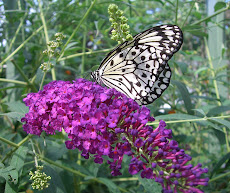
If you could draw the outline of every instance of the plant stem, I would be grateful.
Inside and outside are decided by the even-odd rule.
[[[177,123],[190,122],[203,121],[207,121],[208,119],[212,119],[214,118],[219,119],[230,118],[230,115],[226,115],[226,116],[211,117],[207,117],[195,119],[189,119],[181,120],[169,121],[165,121],[165,123]],[[147,124],[149,125],[157,125],[159,124],[159,120],[158,122],[150,123]]]
[[[83,79],[83,74],[85,71],[85,57],[86,43],[86,36],[87,30],[86,32],[86,27],[84,26],[83,40],[82,51],[83,55],[82,55],[81,70],[81,76]]]
[[[46,42],[47,48],[48,50],[49,37],[47,27],[46,21],[44,16],[43,9],[41,3],[41,1],[39,0],[38,1],[40,12],[40,16],[42,21],[43,27],[44,25],[44,30]],[[52,80],[56,80],[56,77],[55,68],[51,68],[51,70]]]
[[[42,90],[42,88],[45,78],[47,72],[44,72],[40,86],[39,90]]]
[[[72,58],[85,55],[88,55],[100,53],[109,52],[113,50],[113,48],[111,49],[112,48],[108,49],[107,49],[95,51],[91,51],[83,53],[79,53],[75,54],[60,58],[60,59],[57,60],[60,61],[61,61]]]
[[[18,147],[19,147],[31,138],[34,136],[32,134],[28,134],[23,140],[18,143]]]
[[[36,153],[36,156],[40,158],[42,160],[46,162],[59,168],[61,168],[72,173],[77,175],[83,177],[83,178],[87,176],[88,175],[83,174],[80,172],[76,170],[70,168],[63,165],[61,165],[47,158],[42,156],[42,155]]]
[[[37,90],[34,84],[31,84],[31,83],[20,67],[18,65],[15,61],[14,63],[14,60],[11,60],[11,61],[14,65],[15,67],[21,75],[25,81],[26,81],[28,85],[32,87],[32,91],[35,92],[37,92]]]
[[[22,16],[24,17],[20,19],[20,23],[14,35],[14,37],[13,37],[11,42],[10,43],[7,54],[8,55],[12,47],[12,45],[13,45],[20,30],[27,15],[27,11],[24,16]]]
[[[209,184],[211,182],[213,182],[222,178],[226,176],[229,176],[230,174],[230,172],[226,172],[228,173],[224,173],[223,175],[220,175],[216,177],[209,180]]]
[[[217,101],[218,106],[221,106],[222,105],[220,100],[220,96],[218,88],[218,85],[216,79],[214,68],[212,61],[212,60],[208,46],[207,41],[206,37],[205,39],[204,37],[205,43],[205,45],[208,59],[211,70],[211,74],[213,78],[213,82],[215,90]],[[228,138],[228,134],[226,129],[224,126],[223,130],[225,134],[226,147],[228,152],[230,151],[229,143]]]
[[[213,78],[213,82],[215,90],[217,100],[218,106],[221,106],[220,97],[218,89],[217,81],[216,81],[214,69],[211,56],[210,53],[207,43],[207,39],[205,37],[204,42],[205,40],[205,45],[208,59],[211,70],[211,73]]]
[[[5,58],[0,64],[0,66],[1,66],[12,57],[27,43],[31,38],[43,29],[43,26],[40,27],[29,36],[22,44],[18,47],[9,55],[7,55],[9,56]]]
[[[40,12],[40,16],[42,21],[43,27],[44,25],[44,30],[46,42],[46,45],[49,41],[49,38],[47,28],[46,22],[44,17],[43,10],[41,3],[41,1],[39,0],[38,1]]]
[[[175,23],[177,26],[178,14],[178,0],[176,2],[176,10],[175,19]]]
[[[18,145],[17,144],[12,142],[12,141],[6,139],[0,136],[0,141],[1,141],[11,146],[18,148]]]
[[[40,166],[38,164],[38,160],[34,146],[33,142],[30,138],[31,147],[32,145],[32,150],[34,155],[34,159],[35,165],[36,167]]]
[[[16,84],[27,85],[27,83],[22,81],[14,80],[2,78],[0,78],[0,82],[14,83]]]
[[[183,28],[189,16],[190,15],[193,8],[195,4],[195,2],[193,2],[193,3],[189,11],[189,12],[186,17],[182,25],[182,29]]]
[[[52,165],[67,171],[79,176],[84,177],[82,178],[88,177],[90,177],[78,171],[73,169],[57,163],[47,158],[46,158],[39,154],[36,154],[37,158],[38,157],[42,160]],[[91,178],[89,179],[98,183],[104,184],[104,182],[103,182],[97,178],[95,177],[96,178]],[[119,187],[116,187],[120,190],[124,192],[128,192],[124,189]]]
[[[61,61],[60,60],[64,54],[65,49],[72,39],[80,27],[84,20],[85,20],[92,9],[96,2],[96,0],[94,0],[91,4],[91,5],[88,9],[84,16],[82,18],[77,26],[74,30],[70,37],[69,38],[66,43],[63,47],[60,53],[60,55],[58,59],[57,60],[57,61]]]
[[[214,14],[204,18],[196,22],[195,22],[192,24],[190,25],[198,25],[203,22],[213,17],[214,17],[219,14],[226,11],[230,8],[229,3],[226,8],[221,9],[214,13]]]
[[[12,154],[23,144],[31,138],[34,136],[30,134],[26,136],[22,141],[17,144],[14,143],[1,137],[0,136],[0,140],[8,144],[9,145],[10,145],[14,146],[14,150],[13,148],[10,152],[8,152],[4,158],[3,158],[1,162],[4,163],[4,162],[7,158],[11,156],[11,154]]]

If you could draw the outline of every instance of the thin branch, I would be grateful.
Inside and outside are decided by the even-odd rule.
[[[43,26],[40,27],[29,36],[21,45],[17,48],[0,63],[0,67],[1,66],[6,62],[18,52],[25,44],[39,32],[43,29]]]
[[[91,51],[83,53],[79,53],[71,55],[58,59],[58,61],[62,61],[68,59],[80,56],[87,55],[95,54],[100,53],[109,52],[113,50],[113,48],[109,48],[111,49],[106,49],[95,51]]]
[[[56,60],[59,61],[60,61],[60,60],[64,54],[65,49],[72,39],[80,27],[84,20],[85,20],[92,9],[96,2],[96,0],[94,0],[91,4],[91,5],[88,9],[84,16],[82,18],[77,26],[74,30],[70,37],[69,38],[66,43],[63,47],[60,53],[60,57]]]
[[[222,105],[220,100],[220,96],[218,86],[216,79],[214,68],[212,61],[212,60],[208,46],[207,40],[205,37],[204,39],[208,59],[211,70],[211,74],[213,79],[213,82],[215,90],[217,101],[218,106],[221,106]],[[230,149],[228,137],[228,134],[226,129],[224,126],[223,130],[225,134],[226,147],[229,153]]]
[[[189,16],[191,12],[192,11],[195,4],[195,2],[193,2],[193,3],[189,11],[189,12],[186,17],[182,25],[182,29],[184,27],[185,23],[186,23]]]
[[[165,121],[165,123],[179,123],[190,122],[205,121],[206,121],[213,118],[218,119],[230,118],[230,115],[226,115],[226,116],[211,117],[207,117],[195,119],[189,119],[181,120],[169,121]],[[149,123],[147,124],[150,125],[158,125],[159,123],[159,121],[155,122],[157,121]]]
[[[27,83],[22,81],[14,80],[7,79],[3,78],[0,78],[0,82],[14,83],[17,84],[23,85],[27,85]]]
[[[214,13],[214,14],[204,18],[196,22],[195,22],[192,24],[190,25],[197,25],[213,17],[214,17],[219,14],[228,10],[229,8],[230,10],[230,8],[229,4],[227,4],[226,8],[221,9]]]

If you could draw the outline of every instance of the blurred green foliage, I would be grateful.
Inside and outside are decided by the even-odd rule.
[[[118,0],[109,1],[103,0],[92,1],[88,0],[64,0],[60,1],[50,0],[24,0],[0,1],[1,14],[0,67],[0,126],[0,157],[2,162],[0,166],[0,192],[29,192],[31,185],[29,178],[29,171],[35,170],[33,149],[40,155],[38,162],[43,165],[47,175],[51,176],[50,187],[42,192],[121,192],[125,191],[134,192],[148,191],[145,187],[145,182],[140,182],[129,174],[125,164],[122,170],[123,174],[120,178],[112,178],[107,164],[97,165],[91,160],[83,160],[77,150],[67,150],[64,143],[67,137],[60,133],[54,136],[45,136],[39,137],[27,135],[23,130],[20,120],[28,110],[22,102],[27,93],[38,91],[39,87],[53,80],[73,80],[80,77],[90,78],[88,73],[95,68],[111,49],[115,48],[116,42],[110,39],[112,30],[107,11],[109,4],[114,3],[122,9],[130,27],[130,33],[134,35],[153,26],[161,24],[176,24],[181,27],[184,35],[184,43],[182,49],[169,61],[173,74],[171,84],[159,100],[148,106],[157,120],[162,119],[167,121],[168,128],[173,130],[174,139],[178,141],[181,147],[194,158],[191,163],[195,164],[199,162],[209,169],[208,177],[210,178],[209,186],[204,188],[204,192],[230,192],[230,149],[229,144],[230,114],[229,86],[230,76],[230,17],[229,2],[221,1],[210,8],[211,1],[207,1],[169,0],[165,1],[159,0],[126,0],[122,1]],[[50,60],[54,66],[50,71],[43,73],[39,66],[47,60],[42,51],[47,49],[47,43],[54,39],[57,32],[63,33],[66,37],[63,41],[63,46],[59,48],[60,56]],[[207,9],[211,9],[212,14],[207,15]],[[210,31],[217,31],[221,33],[210,34]],[[220,35],[223,41],[216,42]],[[154,127],[156,123],[148,123]]]

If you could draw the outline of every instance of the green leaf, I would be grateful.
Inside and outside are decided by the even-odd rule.
[[[0,169],[5,167],[4,166],[4,165],[1,161],[0,163]]]
[[[11,118],[20,122],[22,117],[26,116],[25,115],[29,110],[29,108],[23,103],[19,101],[15,101],[17,102],[6,103],[6,104],[8,107],[8,109],[12,112],[5,113],[1,113],[0,115],[3,116],[7,116]]]
[[[169,120],[173,119],[178,120],[182,120],[197,119],[201,119],[201,117],[191,115],[185,114],[169,114],[167,115],[162,115],[154,117],[156,120]]]
[[[218,174],[217,170],[219,170],[222,165],[230,159],[230,152],[226,154],[218,161],[218,162],[214,167],[212,171],[211,170],[211,174],[210,179],[213,175],[213,174],[217,172]]]
[[[7,181],[11,180],[10,179],[10,176],[13,176],[14,178],[15,174],[15,170],[17,172],[13,166],[8,166],[10,167],[2,167],[0,170],[0,176],[2,177]],[[12,177],[11,178],[12,180]]]
[[[183,31],[187,31],[192,34],[199,37],[208,37],[208,34],[203,31],[204,27],[199,25],[188,25],[184,27],[183,30]]]
[[[200,99],[204,99],[208,101],[216,101],[217,99],[213,97],[213,98],[206,96],[201,96],[193,95],[193,98]]]
[[[98,69],[100,65],[94,65],[91,69],[91,71],[94,71]]]
[[[8,181],[6,181],[5,189],[5,193],[17,193],[18,191],[17,192],[17,187],[13,184]]]
[[[187,26],[183,27],[183,31],[190,31],[188,32],[193,31],[196,30],[194,31],[200,30],[204,27],[200,25],[185,25]]]
[[[23,103],[19,101],[14,101],[16,102],[5,103],[8,107],[11,112],[17,112],[25,114],[29,111],[29,108]]]
[[[28,148],[24,146],[20,146],[14,154],[11,160],[10,165],[14,167],[15,167],[16,170],[19,176],[21,175],[23,166],[24,166],[24,164],[28,150]],[[18,176],[16,179],[16,183],[18,180]]]
[[[21,118],[25,116],[25,114],[17,112],[11,112],[7,113],[1,113],[0,116],[6,116],[18,121],[21,122]]]
[[[219,132],[225,133],[224,132],[222,128],[221,128],[217,125],[209,121],[205,121],[204,122],[208,124],[206,125],[208,125]]]
[[[208,34],[204,32],[197,30],[198,31],[193,30],[195,31],[190,31],[191,34],[196,36],[199,37],[208,37]]]
[[[212,116],[217,115],[230,110],[230,106],[217,106],[219,107],[215,107],[209,110],[209,113],[208,111],[207,116]]]
[[[226,49],[224,48],[222,48],[221,57],[223,58],[225,55]]]
[[[187,67],[188,67],[187,63],[183,62],[176,62],[176,63],[180,68],[183,74],[184,73],[187,71]]]
[[[60,144],[55,141],[51,142],[47,142],[48,145],[46,151],[47,149],[46,156],[46,157],[54,161],[59,159],[66,153],[67,153],[68,150],[67,149],[64,145],[63,147],[63,144]],[[58,150],[58,151],[55,150],[59,149]]]
[[[76,47],[74,46],[78,44],[78,42],[72,42],[70,43],[66,46],[65,51],[71,48]]]
[[[174,119],[175,120],[188,120],[197,119],[201,119],[201,117],[191,115],[183,114],[170,114],[168,115],[164,115],[153,117],[157,120],[170,120]],[[219,132],[223,132],[223,131],[220,127],[208,120],[208,117],[207,120],[198,120],[193,122],[196,122],[202,125],[206,126],[210,126],[216,130],[221,131]],[[151,125],[151,124],[152,123],[148,124]]]
[[[196,11],[196,12],[193,13],[194,15],[197,19],[201,19],[202,18],[202,14],[201,13]]]
[[[215,12],[221,9],[226,7],[226,3],[224,2],[217,2],[214,7]]]
[[[202,72],[204,72],[210,69],[207,67],[202,67],[200,68],[193,73],[196,75],[197,75]]]
[[[106,178],[98,178],[99,180],[103,182],[104,186],[105,184],[109,190],[109,192],[118,193],[120,193],[120,190],[119,190],[117,185],[112,181]]]
[[[51,180],[48,182],[50,183],[49,187],[43,190],[42,193],[67,193],[61,178],[59,172],[60,172],[57,168],[53,168],[49,166],[44,166],[44,168],[42,172],[46,173],[49,176],[51,176]]]
[[[208,119],[211,120],[212,120],[227,127],[229,130],[230,128],[230,122],[226,120],[222,119],[210,118]]]
[[[93,163],[94,164],[90,164],[89,167],[86,168],[90,171],[91,175],[94,175],[92,176],[97,177],[99,170],[101,166],[101,164],[97,164]]]
[[[5,169],[3,164],[3,166],[0,170],[0,176],[4,178],[5,178],[6,182],[5,187],[5,193],[16,193],[17,191],[17,185],[16,187],[18,177],[18,173],[15,168],[16,167],[10,166],[6,168]]]
[[[193,104],[192,106],[190,95],[185,85],[185,84],[182,83],[178,81],[173,80],[175,81],[172,81],[173,84],[177,86],[178,89],[181,94],[182,98],[184,102],[185,107],[188,113],[190,114],[194,114],[192,110],[193,108]]]
[[[39,68],[38,68],[36,73],[36,77],[34,82],[39,85],[41,82],[44,75],[44,72]]]
[[[162,191],[162,186],[158,183],[156,182],[152,179],[141,178],[140,174],[139,176],[138,174],[138,178],[140,182],[143,186],[147,193],[154,193],[152,192],[157,193],[161,193]]]
[[[204,109],[193,109],[193,110],[198,112],[205,117],[206,115],[204,111],[202,110]]]

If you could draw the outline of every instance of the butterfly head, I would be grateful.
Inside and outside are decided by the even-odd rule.
[[[100,75],[99,70],[98,70],[91,72],[91,78],[93,78],[97,83],[101,84]]]

